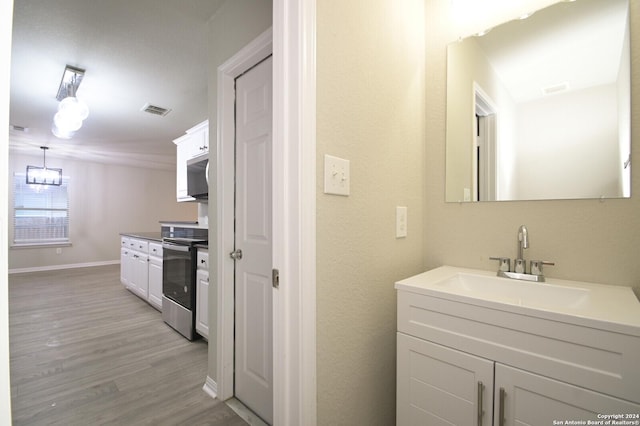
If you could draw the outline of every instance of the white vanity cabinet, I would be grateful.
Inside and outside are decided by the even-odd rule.
[[[208,318],[209,314],[208,304],[209,282],[209,263],[208,250],[203,248],[198,248],[197,255],[196,284],[196,332],[206,339],[209,337],[209,322]]]
[[[209,124],[207,119],[205,121],[186,131],[186,134],[173,141],[176,146],[176,192],[178,202],[189,201],[195,201],[193,197],[188,196],[187,187],[187,161],[197,156],[208,154],[209,150]]]
[[[162,309],[162,289],[163,267],[163,256],[162,247],[161,243],[151,242],[149,244],[148,286],[148,301],[152,306],[161,311]]]
[[[510,305],[489,302],[442,292],[440,283],[412,287],[415,281],[408,280],[395,284],[398,290],[397,377],[397,426],[454,424],[461,425],[552,425],[554,420],[599,421],[598,415],[615,414],[640,415],[640,373],[637,362],[640,351],[640,333],[636,327],[577,318]]]

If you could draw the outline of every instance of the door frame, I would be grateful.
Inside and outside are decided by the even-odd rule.
[[[304,425],[315,426],[317,422],[316,337],[316,87],[315,39],[316,35],[316,0],[273,0],[273,29],[265,32],[218,69],[217,150],[217,273],[216,382],[218,399],[225,400],[233,395],[233,314],[228,310],[233,304],[233,290],[229,285],[234,265],[228,255],[233,244],[233,162],[234,129],[233,118],[224,107],[233,99],[233,82],[236,76],[273,52],[273,138],[272,145],[273,267],[280,271],[280,288],[273,291],[273,375],[274,425]]]
[[[217,204],[218,208],[217,225],[217,307],[217,328],[216,332],[217,352],[216,376],[218,398],[225,401],[234,395],[234,279],[235,262],[228,256],[235,248],[234,212],[235,208],[235,113],[235,79],[273,53],[272,31],[270,28],[218,68],[218,107],[217,182]]]

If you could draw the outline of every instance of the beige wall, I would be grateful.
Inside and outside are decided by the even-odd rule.
[[[444,203],[445,173],[444,166],[445,144],[446,72],[446,43],[456,38],[447,19],[449,0],[426,0],[426,51],[426,85],[427,101],[425,179],[427,183],[424,220],[425,264],[428,269],[445,264],[493,270],[497,268],[496,262],[488,260],[489,256],[514,256],[516,248],[516,232],[519,224],[527,224],[532,246],[525,254],[528,259],[542,259],[556,262],[556,266],[547,268],[547,276],[592,281],[623,285],[638,285],[640,281],[640,265],[637,255],[640,238],[640,198],[637,194],[640,183],[640,173],[633,173],[632,198],[625,200],[592,200],[480,203]],[[631,0],[632,111],[640,110],[640,0]],[[634,168],[640,161],[640,123],[636,114],[632,118],[632,139]]]
[[[423,0],[353,0],[318,0],[317,5],[317,372],[318,425],[390,425],[395,423],[395,358],[396,302],[394,282],[423,270],[424,128],[425,107],[424,74],[424,17]],[[323,194],[323,160],[325,153],[350,160],[351,195],[347,197]],[[395,206],[408,206],[408,238],[395,239]]]
[[[272,0],[226,0],[209,22],[208,38],[209,42],[208,93],[209,104],[210,142],[210,187],[216,187],[215,182],[217,173],[216,160],[217,132],[217,68],[225,62],[246,45],[266,30],[272,26]],[[208,376],[216,381],[216,355],[217,349],[215,332],[217,321],[217,284],[215,280],[216,273],[214,268],[210,272],[209,307],[209,326],[210,331],[209,342]],[[217,207],[215,193],[210,191],[209,204],[209,241],[215,242],[217,238]],[[217,247],[212,243],[209,247],[209,259],[217,259]]]
[[[176,185],[175,172],[56,158],[48,156],[48,165],[63,168],[63,174],[70,177],[69,192],[70,214],[70,238],[73,246],[62,248],[62,254],[56,254],[56,248],[13,248],[9,250],[9,269],[31,268],[97,262],[120,261],[120,232],[133,232],[160,231],[159,220],[197,220],[197,203],[176,203]],[[42,156],[28,156],[11,154],[9,158],[10,166],[6,175],[9,189],[13,183],[12,177],[14,172],[24,173],[27,164],[41,165]],[[13,198],[9,198],[9,217],[12,217]],[[13,238],[11,226],[9,227],[9,243]]]

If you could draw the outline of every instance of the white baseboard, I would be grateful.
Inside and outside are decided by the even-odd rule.
[[[48,271],[66,269],[81,268],[99,266],[111,265],[120,264],[120,260],[113,260],[111,261],[107,261],[93,262],[72,264],[54,265],[43,266],[39,267],[19,268],[9,269],[8,272],[10,274],[33,272]]]
[[[213,398],[217,398],[217,384],[211,377],[207,376],[203,389],[207,394]]]

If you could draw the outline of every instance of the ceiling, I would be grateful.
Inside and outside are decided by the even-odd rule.
[[[500,79],[516,103],[529,101],[542,97],[546,90],[550,92],[562,87],[566,90],[576,90],[617,82],[628,19],[628,0],[581,0],[574,2],[562,2],[538,11],[526,19],[512,21],[491,29],[486,35],[476,38]]]
[[[175,169],[175,145],[171,142],[189,128],[207,118],[207,23],[225,0],[120,0],[98,1],[76,0],[15,0],[11,64],[10,121],[9,139],[10,153],[41,155],[40,145],[50,146],[47,157],[63,157],[164,169]],[[79,131],[69,140],[57,139],[51,132],[52,121],[58,105],[56,96],[66,64],[87,70],[76,95],[89,105],[90,114]],[[170,113],[164,117],[140,111],[146,103],[170,109]]]

